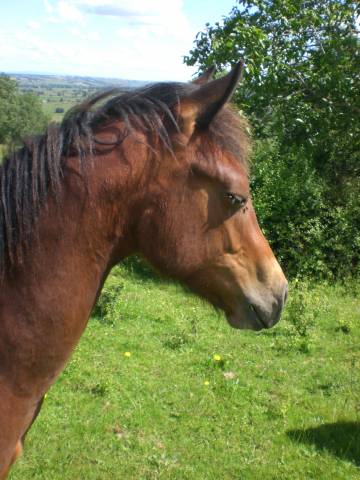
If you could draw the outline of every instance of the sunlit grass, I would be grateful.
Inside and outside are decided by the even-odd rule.
[[[360,315],[359,284],[302,286],[292,286],[288,314],[274,330],[259,333],[236,331],[228,327],[222,315],[177,285],[161,282],[140,265],[131,262],[125,267],[116,269],[106,285],[103,296],[72,360],[48,395],[41,413],[28,437],[24,456],[13,470],[10,479],[217,479],[360,479]]]

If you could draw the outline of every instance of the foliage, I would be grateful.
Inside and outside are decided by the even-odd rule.
[[[134,479],[193,480],[214,479],[329,479],[345,480],[358,478],[360,461],[359,412],[360,378],[359,341],[360,285],[353,281],[346,286],[292,282],[285,316],[275,328],[257,333],[230,329],[222,315],[177,285],[165,283],[143,274],[147,270],[135,258],[112,271],[99,302],[111,317],[92,319],[71,362],[48,394],[41,412],[27,437],[24,455],[16,464],[9,479]],[[117,296],[108,294],[110,290],[120,292]],[[351,326],[345,333],[343,325]]]
[[[285,156],[281,154],[278,143],[273,138],[256,142],[255,157],[252,174],[252,189],[258,217],[264,231],[286,272],[289,276],[319,276],[331,278],[338,277],[346,278],[351,274],[359,274],[360,230],[360,203],[359,199],[360,181],[355,179],[348,182],[347,193],[341,204],[329,204],[330,187],[325,177],[319,176],[311,160],[302,147],[296,147]]]
[[[257,150],[261,165],[257,167],[258,156],[255,160],[256,192],[259,214],[264,220],[263,224],[278,252],[291,267],[289,272],[294,275],[312,270],[318,276],[358,272],[360,257],[359,231],[360,215],[359,184],[360,170],[360,53],[357,20],[360,14],[360,3],[348,0],[242,0],[222,23],[207,26],[196,38],[195,47],[185,59],[188,64],[197,64],[201,70],[214,63],[221,71],[244,56],[246,63],[244,85],[237,91],[235,102],[249,118],[254,128],[254,137],[262,141]],[[308,258],[296,263],[298,252],[304,253],[304,244],[311,246]],[[287,223],[290,228],[288,241],[284,240]],[[271,207],[265,203],[270,192],[272,198]],[[274,200],[282,200],[286,204],[280,207]],[[277,177],[276,181],[268,177],[274,176],[273,166]],[[296,202],[304,188],[300,203]],[[269,213],[272,206],[277,212]],[[278,224],[272,223],[277,215]],[[274,157],[266,159],[266,154]]]
[[[19,143],[22,139],[28,135],[41,132],[45,127],[48,121],[47,116],[43,113],[41,103],[37,96],[30,93],[21,94],[18,89],[16,82],[4,75],[0,75],[0,144],[14,144]]]

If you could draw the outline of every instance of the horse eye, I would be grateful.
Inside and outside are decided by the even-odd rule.
[[[243,197],[230,192],[226,192],[225,195],[225,196],[232,206],[240,208],[244,207],[246,203],[247,199]]]

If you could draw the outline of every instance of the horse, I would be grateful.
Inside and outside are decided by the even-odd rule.
[[[67,362],[86,326],[92,310],[111,268],[129,255],[138,254],[166,276],[179,281],[215,306],[223,310],[231,327],[258,330],[272,327],[279,320],[287,295],[287,280],[258,224],[249,190],[249,171],[250,141],[247,122],[228,104],[244,70],[240,61],[227,75],[212,79],[213,68],[207,71],[196,80],[188,83],[165,82],[125,91],[115,89],[97,94],[72,109],[59,124],[50,124],[42,135],[30,137],[18,148],[9,154],[0,168],[0,480],[5,479],[12,464],[21,453],[25,436],[40,410],[44,396]]]

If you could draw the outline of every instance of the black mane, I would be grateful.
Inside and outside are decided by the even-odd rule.
[[[69,155],[77,155],[81,170],[87,166],[86,158],[92,153],[97,140],[95,134],[96,128],[113,119],[123,120],[129,133],[134,129],[143,131],[149,139],[149,147],[153,137],[160,139],[162,146],[172,152],[172,146],[168,126],[178,129],[178,123],[172,112],[174,107],[179,103],[180,99],[197,87],[193,84],[175,83],[158,83],[138,89],[126,91],[114,89],[97,94],[71,109],[65,116],[61,124],[50,123],[43,135],[28,138],[21,147],[10,154],[0,166],[0,278],[7,266],[15,262],[21,262],[24,248],[28,243],[41,208],[50,190],[58,200],[61,189],[63,173],[66,160]],[[248,136],[246,132],[246,122],[241,120],[229,109],[224,109],[214,120],[208,131],[224,146],[238,156],[241,162],[246,166],[247,162]]]

